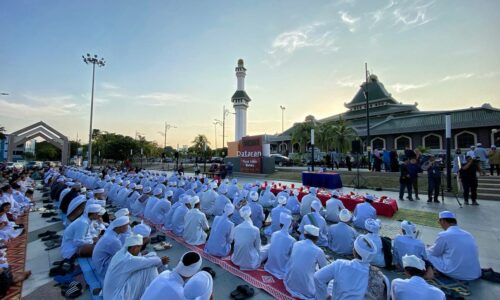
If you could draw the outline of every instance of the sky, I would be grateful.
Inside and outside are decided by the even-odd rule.
[[[133,136],[140,134],[163,145],[165,121],[174,126],[167,132],[167,146],[189,145],[197,134],[207,135],[212,147],[222,145],[222,127],[213,124],[214,119],[222,119],[223,106],[233,112],[231,97],[236,89],[235,67],[239,58],[244,59],[247,70],[246,90],[252,100],[247,114],[247,134],[274,134],[281,131],[282,123],[280,105],[284,106],[284,129],[312,114],[319,119],[343,112],[364,79],[364,65],[383,82],[387,90],[399,101],[410,104],[417,102],[420,110],[461,109],[488,103],[500,109],[500,17],[500,1],[484,0],[381,0],[299,1],[295,0],[209,1],[180,0],[176,1],[105,1],[1,0],[0,5],[0,93],[9,93],[0,97],[0,125],[12,132],[41,120],[75,140],[88,141],[92,68],[82,61],[82,54],[97,54],[105,59],[106,66],[96,69],[93,128]],[[226,142],[234,140],[234,114],[226,118]]]

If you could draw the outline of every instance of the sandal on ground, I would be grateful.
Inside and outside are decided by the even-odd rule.
[[[38,234],[38,236],[39,238],[44,237],[50,235],[56,234],[58,232],[54,231],[46,231],[46,232]]]
[[[173,247],[172,244],[165,242],[161,242],[158,244],[153,246],[154,250],[157,251],[167,250]]]

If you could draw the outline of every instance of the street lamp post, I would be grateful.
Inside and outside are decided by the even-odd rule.
[[[164,135],[164,150],[166,147],[167,131],[172,128],[177,128],[176,126],[169,124],[166,122],[165,123],[164,131],[163,132],[159,132],[159,133]]]
[[[217,119],[216,120],[215,118],[213,123],[215,128],[215,147],[217,150],[217,130],[216,132],[217,125],[223,126],[223,122]]]
[[[314,152],[315,145],[314,136],[314,128],[312,128],[311,131],[311,171],[315,172],[314,171],[314,159],[315,161]]]
[[[105,66],[105,62],[104,58],[100,58],[96,55],[91,56],[88,52],[86,56],[82,56],[83,61],[87,64],[92,64],[92,82],[91,99],[90,122],[89,136],[88,157],[88,166],[91,167],[92,165],[92,133],[93,127],[92,129],[93,123],[92,125],[93,119],[93,112],[94,92],[95,70],[96,65],[99,67],[103,67]]]
[[[284,131],[284,112],[286,108],[285,106],[280,105],[280,108],[282,112],[282,134]]]
[[[230,111],[223,106],[223,118],[222,125],[223,129],[222,142],[223,142],[222,147],[223,149],[225,146],[225,124],[226,118],[230,113]]]
[[[370,153],[371,149],[370,140],[370,131],[369,110],[368,89],[367,85],[368,83],[368,76],[367,63],[365,63],[365,84],[363,90],[364,90],[364,94],[366,101],[366,126],[367,130],[366,143],[367,154],[368,168],[370,171],[371,167],[371,162]],[[357,163],[359,164],[359,160]]]

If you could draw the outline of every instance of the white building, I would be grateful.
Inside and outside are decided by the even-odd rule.
[[[246,69],[244,68],[244,64],[243,59],[238,59],[238,65],[235,69],[237,80],[237,90],[233,95],[231,99],[233,106],[235,110],[235,141],[239,141],[243,137],[247,135],[247,109],[251,100],[245,91],[245,83]]]

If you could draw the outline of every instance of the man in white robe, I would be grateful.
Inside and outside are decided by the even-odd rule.
[[[416,225],[409,221],[403,220],[401,223],[401,228],[402,234],[395,237],[393,241],[393,264],[399,269],[403,269],[403,264],[402,259],[404,255],[414,255],[419,258],[423,260],[427,260],[426,249],[425,244],[417,238],[417,234]]]
[[[64,230],[61,248],[61,256],[65,259],[70,259],[75,256],[84,257],[91,257],[94,246],[94,241],[89,234],[89,230],[91,221],[100,218],[98,214],[101,209],[101,205],[93,204],[85,208],[84,213]],[[77,197],[86,197],[82,195]]]
[[[245,220],[234,229],[234,248],[231,260],[235,265],[239,266],[241,270],[253,270],[258,268],[267,255],[265,249],[261,249],[261,241],[259,229],[252,224],[251,215],[251,209],[248,205],[240,209],[240,215]]]
[[[166,299],[167,294],[169,300],[185,300],[184,291],[184,285],[186,281],[198,272],[202,264],[202,258],[195,252],[188,252],[183,254],[176,267],[172,270],[163,271],[159,276],[155,278],[147,288],[140,300],[161,300]]]
[[[184,218],[187,213],[191,207],[190,200],[191,202],[191,197],[187,195],[181,200],[183,202],[174,212],[172,216],[172,230],[174,234],[178,236],[182,236],[183,234],[185,222],[184,224]]]
[[[121,249],[123,245],[119,238],[121,234],[125,233],[128,230],[130,221],[128,216],[122,216],[114,220],[107,229],[105,233],[97,242],[92,255],[92,264],[97,272],[99,279],[103,282],[106,273],[110,262],[113,256]]]
[[[280,215],[283,213],[287,214],[291,216],[291,211],[286,208],[285,207],[285,206],[287,202],[287,198],[286,197],[281,195],[282,196],[278,196],[278,206],[277,206],[271,210],[271,225],[265,228],[265,234],[268,236],[272,235],[272,233],[280,230],[282,224],[280,222]]]
[[[215,216],[219,216],[223,214],[223,211],[226,204],[231,202],[227,196],[226,197],[227,192],[227,188],[226,186],[222,186],[218,189],[219,194],[215,200],[214,207],[213,215]]]
[[[445,231],[440,232],[433,245],[427,249],[427,257],[434,267],[440,272],[449,277],[460,280],[475,280],[481,276],[481,269],[479,261],[478,247],[474,238],[470,233],[462,229],[458,226],[455,214],[449,211],[444,211],[439,213],[439,223]]]
[[[212,224],[211,232],[207,242],[205,245],[204,252],[214,256],[220,257],[224,257],[228,255],[231,249],[231,244],[233,240],[234,236],[234,225],[230,218],[236,208],[232,204],[228,203],[225,207],[223,215],[219,216],[216,216]]]
[[[355,240],[353,254],[355,258],[352,260],[339,259],[315,272],[314,279],[316,300],[322,300],[328,299],[329,295],[333,299],[364,299],[368,286],[369,277],[370,261],[377,251],[376,247],[370,239],[363,235],[361,235]],[[328,284],[333,280],[331,295],[327,290]]]
[[[291,214],[285,213],[287,212],[282,212],[279,217],[280,230],[274,232],[271,237],[269,250],[268,253],[268,258],[266,264],[264,265],[264,269],[279,279],[283,279],[286,272],[286,268],[292,251],[293,246],[296,241],[290,234],[289,232],[292,221]]]
[[[265,208],[270,208],[275,206],[276,201],[276,197],[271,191],[271,185],[267,185],[265,190],[261,192],[261,194],[259,200],[259,204],[260,204]]]
[[[376,247],[377,251],[375,255],[372,260],[371,264],[378,267],[385,267],[385,260],[382,245],[382,241],[379,232],[381,228],[381,221],[378,219],[375,220],[370,218],[365,221],[365,227],[368,232],[365,236],[373,242]]]
[[[265,216],[263,208],[261,204],[257,202],[259,200],[258,193],[254,191],[253,191],[249,193],[249,197],[251,201],[248,204],[252,211],[251,216],[253,225],[260,229],[261,228],[262,228]]]
[[[186,214],[184,218],[184,225],[183,238],[185,242],[191,245],[196,245],[194,246],[205,244],[207,236],[207,232],[210,228],[206,217],[204,213],[200,211],[200,200],[197,195],[191,198],[191,208]]]
[[[140,235],[130,235],[126,240],[124,245],[112,258],[105,277],[103,289],[103,300],[117,300],[140,299],[146,289],[149,285],[158,275],[158,269],[169,262],[169,258],[165,256],[161,258],[155,255],[140,256],[140,252],[143,244],[143,237]]]
[[[184,296],[186,300],[211,300],[213,291],[213,279],[209,273],[204,271],[201,271],[196,274],[190,279],[188,281],[185,286],[184,291]]]
[[[308,194],[304,196],[301,200],[300,212],[301,216],[304,216],[311,212],[311,205],[313,201],[321,201],[316,197],[317,190],[315,187],[311,187]]]
[[[316,290],[315,289],[313,277],[317,267],[321,268],[328,264],[323,250],[315,244],[318,241],[320,232],[318,227],[309,224],[304,226],[305,239],[294,244],[283,281],[286,289],[293,297],[310,300],[315,299]]]
[[[300,213],[300,203],[298,200],[299,192],[296,188],[294,191],[293,189],[293,194],[287,199],[286,208],[290,210],[293,215],[299,215]]]
[[[300,238],[301,240],[304,239],[304,226],[308,224],[314,225],[319,228],[319,232],[320,232],[318,241],[315,243],[319,246],[328,246],[327,225],[325,219],[321,216],[320,211],[321,213],[322,207],[320,200],[314,200],[311,204],[312,212],[309,213],[303,216],[298,230],[301,233]]]
[[[209,188],[205,191],[200,199],[201,205],[201,210],[208,216],[212,216],[214,213],[215,206],[215,202],[218,196],[217,192],[215,191],[217,188],[217,182],[214,182],[210,183]]]
[[[425,276],[426,270],[425,262],[421,259],[414,255],[406,255],[402,257],[402,266],[404,267],[405,275],[411,278],[407,279],[396,278],[391,282],[391,298],[394,300],[414,300],[418,299],[435,300],[446,300],[445,293],[438,288],[427,283],[423,277]]]
[[[354,242],[358,234],[355,229],[347,224],[351,219],[351,213],[346,209],[342,209],[339,214],[340,223],[335,224],[331,225],[328,230],[328,247],[334,252],[341,255],[351,255],[353,250]]]
[[[332,194],[332,198],[327,201],[326,204],[326,210],[325,219],[330,222],[338,223],[340,221],[339,216],[340,211],[345,208],[345,207],[341,200],[338,199],[339,193],[335,190]]]
[[[143,216],[144,214],[144,218],[150,221],[152,221],[154,213],[154,208],[156,205],[160,200],[158,197],[161,197],[162,193],[163,192],[161,188],[155,188],[152,193],[152,196],[149,197],[145,206]],[[151,190],[150,186],[146,189]]]
[[[161,198],[155,205],[152,210],[151,221],[154,224],[158,225],[163,224],[165,216],[166,216],[171,208],[172,204],[172,202],[171,204],[173,194],[170,190],[165,193],[165,198]],[[155,190],[157,189],[159,188],[155,188]]]
[[[372,219],[376,219],[376,210],[371,204],[374,198],[372,195],[367,195],[363,198],[365,198],[365,202],[356,205],[353,215],[353,223],[354,227],[366,230],[365,225],[365,221],[370,218]]]

